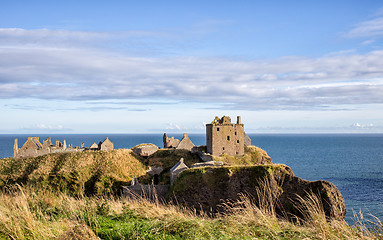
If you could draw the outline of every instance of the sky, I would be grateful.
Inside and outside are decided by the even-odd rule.
[[[383,2],[370,0],[301,1],[198,1],[85,1],[17,1],[0,0],[0,134],[26,133],[152,133],[175,132],[204,133],[206,123],[213,121],[215,116],[230,116],[233,122],[240,115],[248,133],[383,133]]]

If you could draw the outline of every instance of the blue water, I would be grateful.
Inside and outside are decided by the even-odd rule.
[[[347,211],[346,219],[349,223],[353,224],[353,212],[362,211],[366,218],[371,213],[383,221],[383,134],[355,135],[261,135],[249,134],[253,144],[266,150],[275,163],[281,163],[290,166],[297,176],[307,180],[327,180],[335,184],[341,192],[345,200]],[[141,143],[153,143],[162,148],[162,134],[113,134],[103,135],[97,134],[67,135],[61,134],[59,135],[38,135],[41,141],[48,136],[52,136],[52,142],[65,139],[69,145],[78,146],[84,141],[86,146],[90,146],[94,142],[103,141],[107,135],[114,143],[115,148],[130,148]],[[13,144],[14,138],[19,138],[19,148],[25,141],[28,135],[0,135],[0,158],[13,156]],[[197,145],[205,145],[205,134],[189,134],[190,139]],[[183,134],[167,134],[181,139]]]

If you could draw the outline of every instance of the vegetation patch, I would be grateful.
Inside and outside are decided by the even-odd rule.
[[[220,156],[212,156],[213,160],[216,161],[221,161],[227,165],[251,165],[268,164],[272,164],[272,160],[271,159],[268,155],[263,149],[253,146],[248,146],[250,147],[245,147],[245,154],[241,156],[232,156],[225,154],[224,154]]]
[[[362,222],[357,226],[350,226],[343,221],[327,221],[315,198],[301,200],[302,207],[311,208],[311,220],[297,224],[278,218],[264,208],[260,208],[247,198],[243,197],[234,203],[225,205],[227,209],[227,214],[209,217],[203,212],[199,214],[192,210],[172,205],[162,205],[157,202],[150,202],[144,199],[121,199],[110,196],[74,197],[62,192],[32,188],[15,187],[0,193],[0,238],[5,239],[382,239],[382,226],[379,222],[365,226]]]
[[[16,184],[36,186],[60,191],[77,196],[85,194],[89,195],[116,194],[121,190],[121,186],[126,185],[130,182],[133,176],[145,175],[147,167],[143,164],[140,158],[127,149],[120,149],[111,151],[89,151],[73,153],[64,153],[50,154],[36,157],[20,158],[12,158],[0,159],[0,188],[4,188]]]
[[[170,184],[170,170],[173,166],[179,162],[182,157],[185,164],[189,167],[195,163],[202,161],[197,154],[194,154],[187,150],[179,149],[161,149],[148,158],[148,166],[162,167],[163,171],[160,177],[160,184]],[[138,180],[143,183],[147,182],[147,177],[143,177]]]

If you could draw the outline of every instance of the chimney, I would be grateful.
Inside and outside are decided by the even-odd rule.
[[[18,140],[19,139],[15,138],[14,143],[14,157],[17,157],[18,153]]]
[[[67,148],[66,141],[67,140],[63,140],[63,149],[66,149]]]
[[[239,116],[237,116],[237,124],[241,124],[241,117]]]

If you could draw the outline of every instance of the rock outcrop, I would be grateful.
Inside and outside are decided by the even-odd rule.
[[[141,144],[132,148],[132,151],[141,156],[142,157],[148,157],[152,155],[156,152],[157,152],[159,148],[156,145],[152,144]]]
[[[258,205],[261,198],[267,201],[272,201],[275,207],[275,212],[281,216],[286,216],[290,219],[305,217],[305,210],[300,209],[299,204],[299,198],[305,198],[314,193],[322,203],[327,218],[340,220],[345,218],[346,210],[344,200],[338,189],[331,183],[327,181],[317,181],[311,182],[296,177],[290,168],[284,165],[271,164],[269,165],[248,166],[214,167],[194,168],[183,171],[175,181],[170,193],[174,201],[196,209],[201,209],[205,211],[214,213],[218,212],[225,211],[222,207],[221,203],[226,202],[233,202],[239,200],[241,193],[248,196],[255,201]]]

